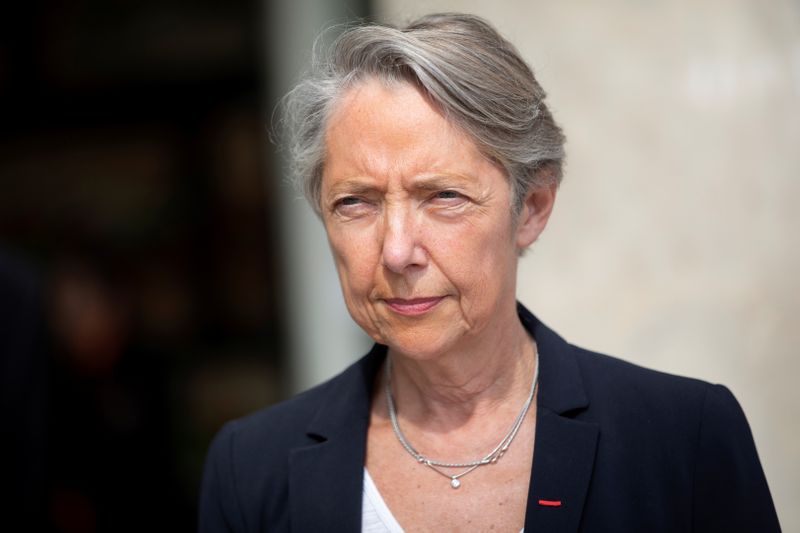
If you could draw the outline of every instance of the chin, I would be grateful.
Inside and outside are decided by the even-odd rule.
[[[391,351],[408,358],[420,361],[432,360],[454,348],[460,336],[452,332],[444,332],[440,330],[431,330],[427,328],[411,328],[402,332],[394,332],[383,335],[384,339],[382,343],[387,345]]]

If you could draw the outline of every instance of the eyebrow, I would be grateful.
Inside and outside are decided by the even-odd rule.
[[[341,193],[356,194],[363,194],[375,190],[376,188],[373,184],[358,178],[351,178],[334,184],[329,191],[328,196],[333,196]]]
[[[451,188],[455,185],[467,185],[474,182],[475,178],[461,174],[442,174],[440,173],[427,176],[422,176],[412,180],[413,188],[426,191],[436,191]]]

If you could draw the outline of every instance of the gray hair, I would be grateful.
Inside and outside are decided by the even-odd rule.
[[[444,13],[425,16],[402,28],[373,24],[357,26],[346,30],[332,43],[327,54],[316,53],[311,73],[283,99],[283,118],[293,176],[316,212],[320,214],[321,184],[325,158],[325,135],[328,117],[344,92],[361,81],[374,77],[387,83],[410,82],[427,94],[447,119],[474,141],[483,154],[500,166],[508,176],[512,185],[512,211],[518,213],[526,194],[532,187],[557,186],[561,179],[564,156],[564,136],[544,102],[545,93],[516,49],[482,18],[466,14]]]

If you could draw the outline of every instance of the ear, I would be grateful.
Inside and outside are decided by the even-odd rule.
[[[552,212],[556,196],[556,185],[546,185],[538,187],[532,187],[526,194],[518,219],[516,233],[516,244],[518,249],[523,250],[535,242],[546,226]]]

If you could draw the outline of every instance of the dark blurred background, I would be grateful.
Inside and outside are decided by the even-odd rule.
[[[277,24],[269,1],[26,1],[5,5],[0,20],[0,403],[4,521],[12,530],[73,532],[157,530],[194,531],[198,483],[208,442],[223,422],[289,395],[285,377],[287,344],[283,306],[278,188],[284,186],[268,138],[268,120],[281,85],[271,80],[276,44],[264,33]],[[366,2],[350,2],[340,17],[366,16]]]

